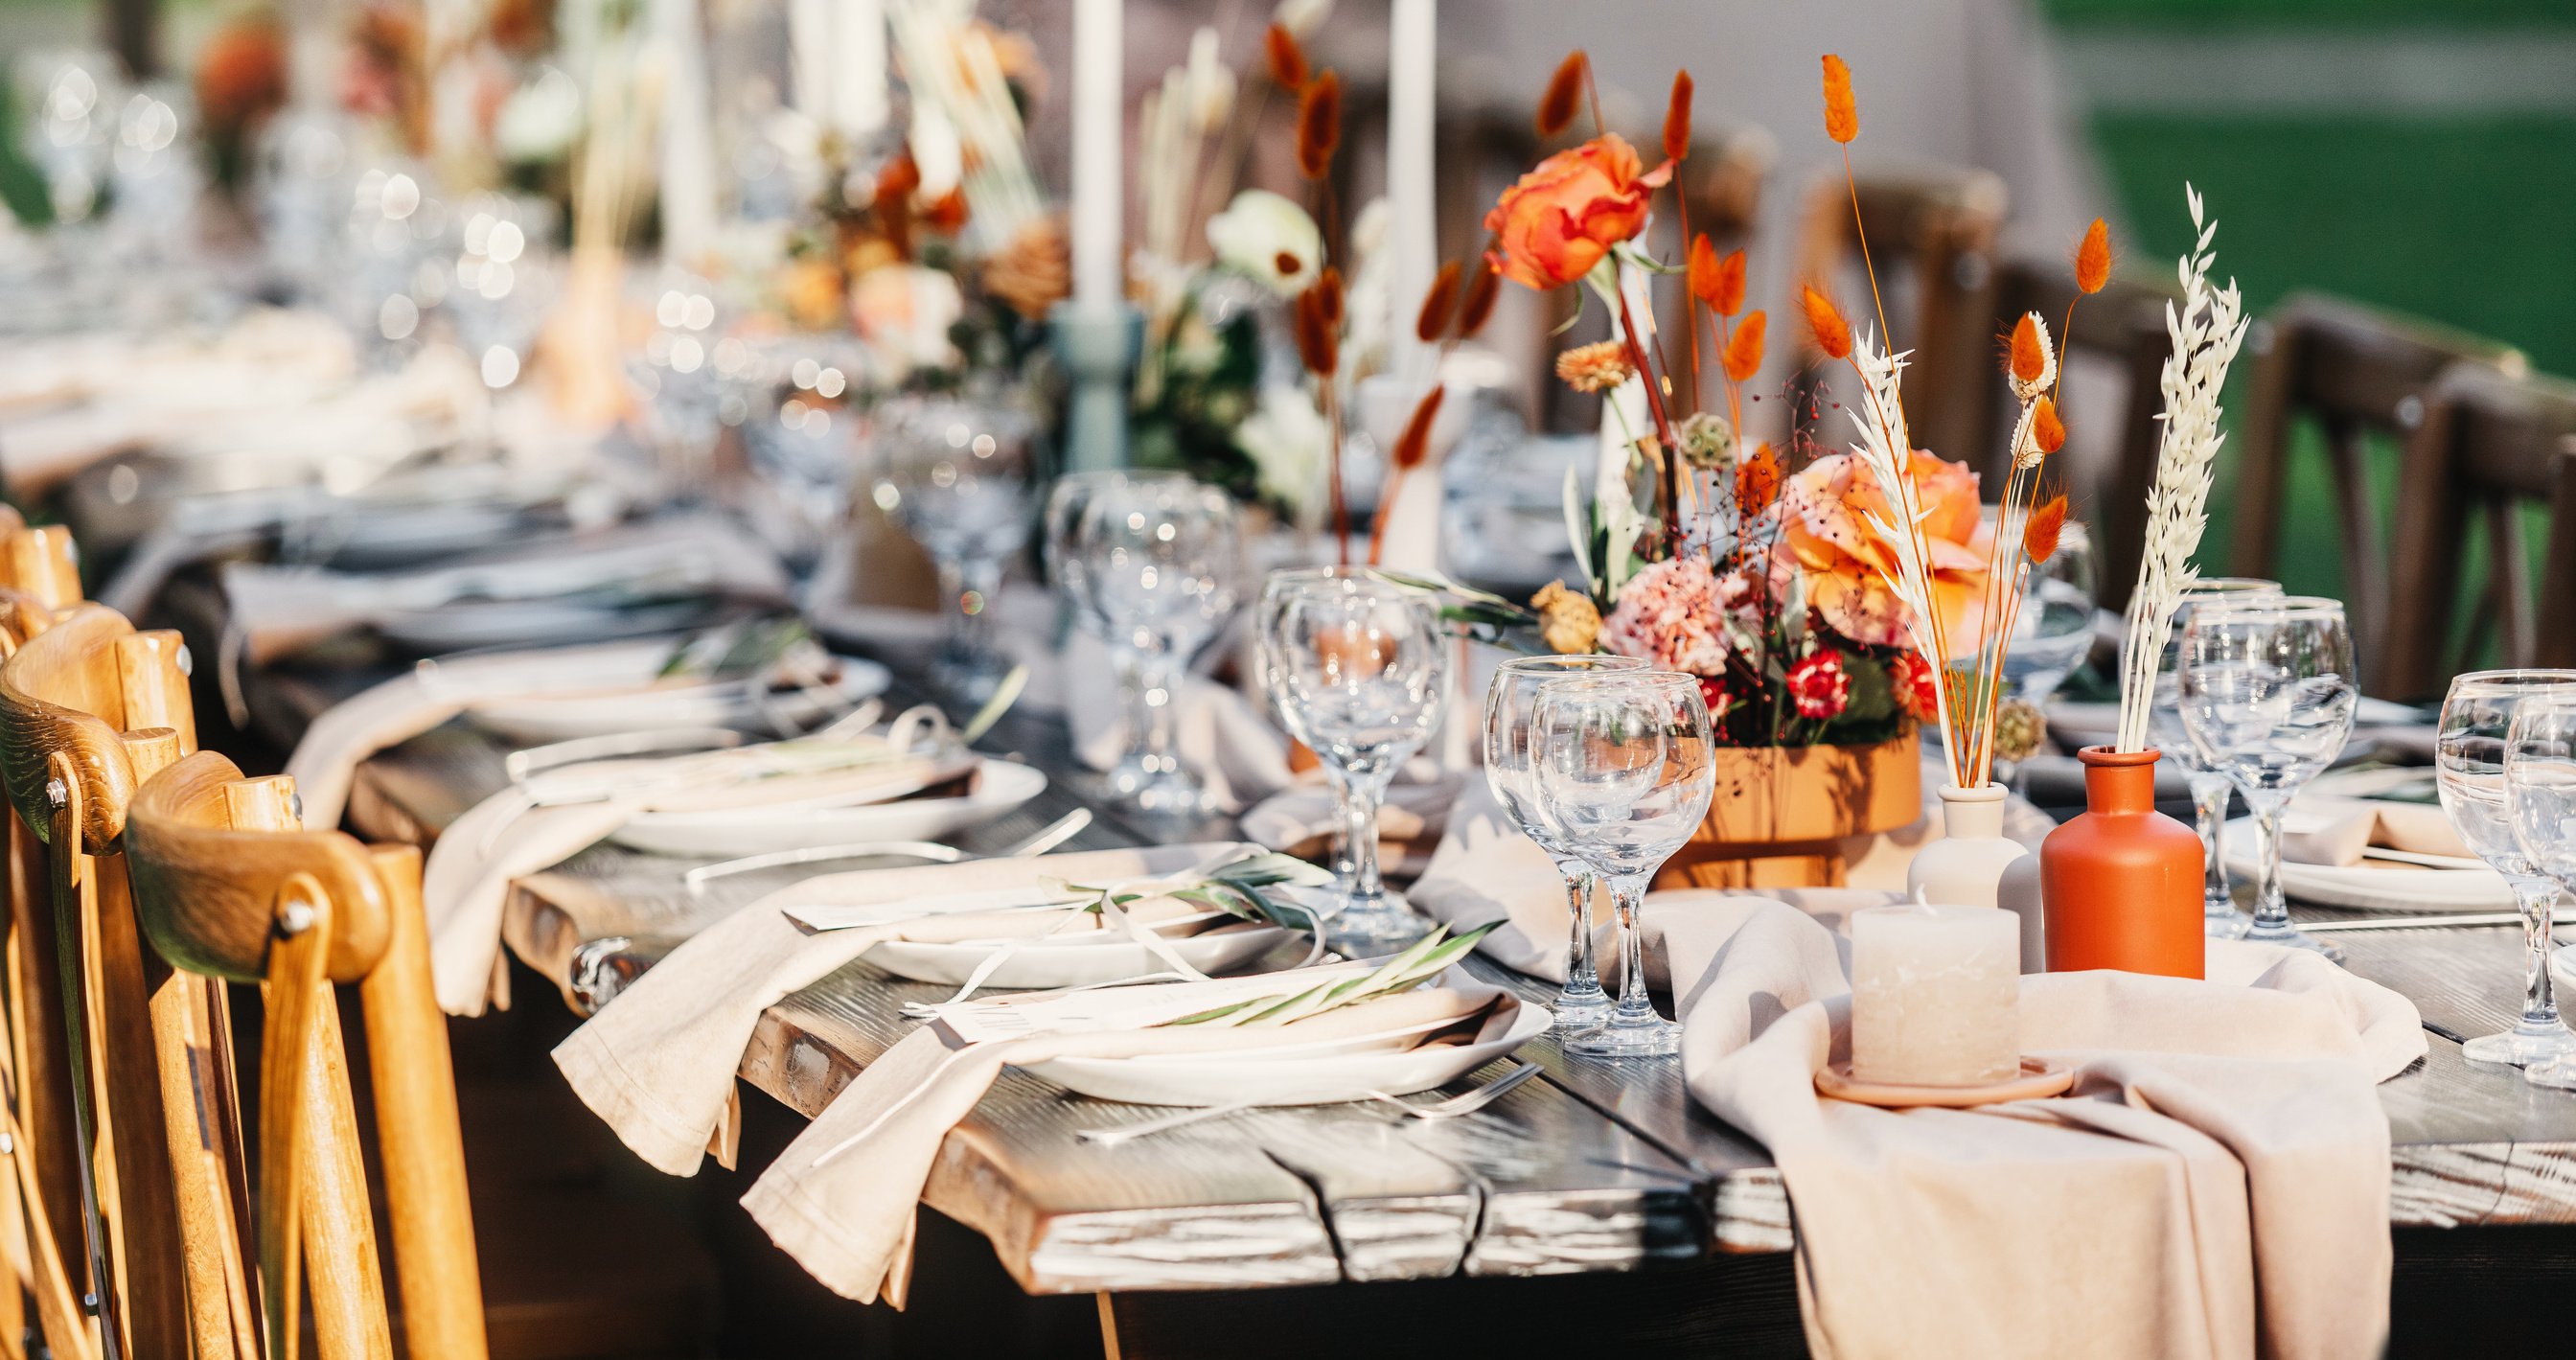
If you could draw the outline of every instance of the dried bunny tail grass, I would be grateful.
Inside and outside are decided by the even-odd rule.
[[[1584,86],[1588,77],[1588,55],[1579,47],[1567,55],[1553,73],[1537,104],[1534,121],[1536,131],[1541,138],[1555,138],[1571,124],[1579,109]]]
[[[1736,471],[1736,495],[1739,514],[1747,516],[1758,515],[1768,510],[1777,498],[1783,482],[1783,472],[1778,455],[1768,443],[1756,444],[1752,452],[1739,461]]]
[[[1501,275],[1490,265],[1480,260],[1467,278],[1457,324],[1457,334],[1460,339],[1470,339],[1480,333],[1491,317],[1499,298]]]
[[[2008,340],[2006,370],[2011,388],[2017,400],[2028,404],[2053,386],[2056,373],[2056,359],[2045,322],[2036,312],[2027,312],[2016,323]]]
[[[1691,123],[1694,83],[1686,69],[1675,74],[1662,129],[1662,148],[1666,159],[1678,162],[1687,157],[1691,136]]]
[[[1857,137],[1859,125],[1849,67],[1838,55],[1827,54],[1822,59],[1822,75],[1826,128],[1830,139],[1847,145]]]
[[[2042,395],[2033,405],[2033,445],[2041,458],[2058,452],[2063,446],[2067,437],[2067,431],[2052,396]]]
[[[1301,172],[1309,180],[1321,180],[1327,172],[1341,136],[1341,87],[1337,72],[1328,69],[1316,75],[1303,86],[1300,100],[1296,144],[1297,157]]]
[[[2023,538],[2024,553],[2032,565],[2044,564],[2053,556],[2059,546],[2069,509],[2068,496],[2062,492],[2032,510],[2026,523]]]
[[[1418,339],[1426,344],[1437,343],[1447,330],[1457,310],[1462,280],[1461,264],[1454,260],[1443,263],[1426,293],[1417,314],[1415,330]]]
[[[1337,330],[1342,326],[1346,318],[1344,277],[1337,266],[1327,265],[1322,270],[1313,289],[1318,297],[1322,315],[1327,324]]]
[[[2214,290],[2209,283],[2216,223],[2206,221],[2202,197],[2187,183],[2187,203],[2196,235],[2194,248],[2179,264],[2182,301],[2167,306],[2167,327],[2172,346],[2160,379],[2164,402],[2155,480],[2149,492],[2145,547],[2138,583],[2128,606],[2122,650],[2121,716],[2117,749],[2128,753],[2145,749],[2154,679],[2181,595],[2197,577],[2191,562],[2203,534],[2214,461],[2225,438],[2219,426],[2222,387],[2248,328],[2235,282]]]
[[[1338,366],[1338,322],[1329,317],[1323,282],[1319,280],[1296,298],[1293,308],[1294,331],[1301,359],[1308,371],[1320,377],[1331,378]]]
[[[2104,219],[2096,217],[2078,244],[2075,260],[2076,283],[2083,294],[2095,294],[2107,285],[2113,262],[2107,225]]]
[[[1720,260],[1709,237],[1703,233],[1693,237],[1686,261],[1686,278],[1689,292],[1700,301],[1715,310],[1721,289]]]
[[[1302,90],[1312,75],[1303,50],[1296,38],[1284,25],[1274,22],[1265,30],[1264,41],[1270,80],[1280,88],[1293,94]]]
[[[1756,310],[1747,315],[1737,326],[1726,347],[1722,363],[1729,379],[1738,383],[1749,382],[1760,369],[1764,355],[1764,344],[1767,319],[1764,311]]]
[[[1830,358],[1838,360],[1850,357],[1854,351],[1853,336],[1849,325],[1831,299],[1814,285],[1808,284],[1801,287],[1801,304],[1811,332],[1820,351]]]
[[[1398,472],[1409,471],[1420,466],[1425,460],[1433,426],[1444,400],[1445,387],[1435,385],[1419,401],[1394,445],[1390,457],[1391,466]]]
[[[1732,317],[1743,308],[1746,291],[1746,259],[1744,250],[1738,248],[1718,262],[1715,297],[1709,303],[1720,315]]]

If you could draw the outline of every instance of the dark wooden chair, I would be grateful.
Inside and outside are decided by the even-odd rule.
[[[1914,352],[1904,380],[1908,422],[1915,444],[1956,460],[1974,445],[1983,422],[1981,393],[1993,368],[1994,252],[2009,200],[2002,180],[1989,171],[1942,166],[1870,169],[1857,177],[1858,210],[1887,310],[1894,349]],[[1879,329],[1854,232],[1853,190],[1837,172],[1810,185],[1802,217],[1792,279],[1826,281],[1855,325]],[[1797,428],[1839,449],[1844,421],[1814,399],[1815,384],[1828,382],[1836,392],[1856,392],[1858,380],[1846,371],[1826,372],[1804,324],[1789,318],[1798,348],[1800,374],[1792,405]]]
[[[2388,515],[2381,502],[2374,445],[2394,448],[2398,463],[2424,417],[2426,387],[2453,364],[2472,363],[2514,376],[2528,370],[2525,359],[2513,348],[2422,321],[2389,315],[2320,294],[2293,296],[2256,323],[2246,346],[2254,361],[2245,418],[2230,441],[2238,464],[2229,572],[2258,578],[2278,576],[2282,523],[2287,513],[2294,428],[2311,422],[2322,431],[2341,537],[2342,591],[2361,661],[2365,693],[2383,695],[2390,657]]]
[[[2440,697],[2453,674],[2480,666],[2492,641],[2494,665],[2576,668],[2576,382],[2547,376],[2512,377],[2484,363],[2463,363],[2445,370],[2423,393],[2423,417],[2409,442],[2394,518],[2388,624],[2374,691],[2396,699],[2426,700]],[[2545,506],[2548,527],[2535,581],[2526,511]],[[2476,578],[2470,577],[2473,524],[2481,533],[2484,563]],[[2477,579],[2475,605],[2461,609],[2463,585]]]
[[[2171,348],[2164,317],[2171,291],[2126,278],[2114,278],[2100,293],[2075,303],[2071,331],[2056,337],[2068,375],[2061,387],[2061,405],[2071,436],[2054,467],[2055,484],[2068,490],[2077,516],[2094,528],[2101,607],[2121,610],[2134,586],[2143,550],[2146,499],[2154,474],[2162,412],[2161,370]],[[2063,262],[2011,260],[1996,269],[1988,334],[2005,335],[2024,313],[2038,312],[2056,336],[2078,294],[2071,270]],[[1991,496],[2004,477],[2017,405],[1997,364],[1989,363],[1983,383],[1980,430],[1971,445],[1947,456],[1968,458],[1978,468]]]

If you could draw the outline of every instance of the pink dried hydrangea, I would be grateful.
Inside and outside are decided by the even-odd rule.
[[[1685,556],[1645,567],[1623,587],[1613,612],[1603,621],[1600,642],[1611,653],[1644,659],[1661,668],[1711,677],[1723,674],[1729,649],[1721,617],[1724,611],[1745,609],[1753,589],[1740,574],[1720,579],[1704,559]]]

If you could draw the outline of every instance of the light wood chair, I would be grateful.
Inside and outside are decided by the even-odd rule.
[[[2277,575],[2282,521],[2295,507],[2288,504],[2293,428],[2312,423],[2323,432],[2341,542],[2344,599],[2368,694],[2384,695],[2390,656],[2388,519],[2379,486],[2388,459],[2402,461],[2426,410],[2425,390],[2448,367],[2468,362],[2516,377],[2528,371],[2523,355],[2509,346],[2323,295],[2292,297],[2256,324],[2247,341],[2255,365],[2245,421],[2231,440],[2238,464],[2229,570],[2236,575],[2270,577]]]
[[[2479,666],[2489,641],[2495,644],[2494,665],[2576,668],[2576,503],[2576,382],[2552,377],[2512,377],[2485,363],[2464,363],[2447,368],[2423,393],[2424,416],[2409,442],[2394,516],[2388,631],[2375,691],[2396,699],[2427,700],[2440,697],[2452,675]],[[2460,592],[2468,574],[2473,522],[2482,530],[2484,559],[2476,604],[2462,610]],[[2548,524],[2536,581],[2525,515],[2532,505],[2545,506]]]
[[[365,1016],[374,1103],[408,1355],[481,1360],[486,1343],[454,1087],[443,1019],[434,999],[416,848],[363,846],[342,832],[301,830],[290,778],[245,779],[227,758],[205,751],[182,759],[147,782],[135,797],[125,832],[137,910],[145,937],[170,965],[190,973],[264,985],[267,1018],[262,1042],[256,1222],[264,1302],[273,1335],[292,1336],[299,1226],[306,1234],[322,1354],[386,1354],[387,1312],[371,1261],[334,1258],[333,1239],[368,1247],[372,1237],[333,985],[357,985]]]
[[[1909,428],[1917,445],[1957,460],[1974,447],[1981,423],[1982,387],[1993,368],[1994,338],[1984,330],[1993,314],[1994,252],[2009,201],[2003,181],[1989,171],[1929,165],[1865,169],[1850,188],[1840,174],[1821,178],[1807,191],[1792,281],[1826,280],[1852,323],[1878,329],[1854,234],[1854,187],[1895,350],[1914,352],[1904,383]],[[1846,371],[1827,374],[1803,321],[1789,317],[1801,361],[1792,406],[1797,429],[1815,432],[1828,448],[1842,448],[1847,420],[1814,397],[1816,381],[1830,381],[1835,392],[1856,395],[1857,380]]]

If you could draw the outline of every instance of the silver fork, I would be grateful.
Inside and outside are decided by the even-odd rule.
[[[1417,1105],[1383,1092],[1371,1090],[1356,1093],[1354,1100],[1373,1100],[1390,1104],[1414,1119],[1439,1120],[1473,1113],[1543,1070],[1538,1064],[1523,1062],[1503,1076],[1467,1092],[1427,1105]],[[1191,1110],[1137,1124],[1077,1130],[1076,1138],[1104,1146],[1113,1146],[1150,1135],[1231,1116],[1262,1106],[1257,1102],[1240,1102]]]

